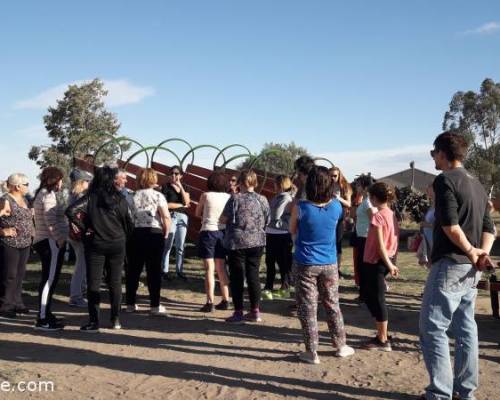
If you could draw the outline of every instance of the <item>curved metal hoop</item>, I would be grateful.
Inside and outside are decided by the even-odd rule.
[[[182,171],[185,171],[184,164],[185,161],[189,155],[194,153],[195,151],[200,149],[203,148],[209,148],[217,150],[220,154],[220,149],[217,147],[213,145],[198,145],[200,146],[196,146],[190,150],[185,154],[181,160],[181,163],[178,165],[181,167]],[[224,160],[225,162],[225,158],[224,156]]]
[[[180,138],[170,138],[160,142],[156,147],[160,148],[169,142],[180,142],[186,144],[189,148],[190,150],[194,150],[191,144],[185,140]],[[155,149],[151,155],[151,163],[155,162],[154,161],[154,158],[157,150]],[[192,155],[191,160],[191,164],[194,164],[194,151],[190,154]]]
[[[128,165],[132,160],[134,158],[139,155],[146,152],[147,160],[146,168],[150,166],[150,159],[147,151],[156,150],[154,149],[166,151],[173,155],[179,163],[180,166],[180,160],[177,154],[171,150],[165,147],[157,146],[147,146],[149,147],[144,147],[134,153],[128,158],[123,166],[123,169],[126,170]]]
[[[319,161],[325,161],[329,163],[331,167],[331,168],[335,167],[334,163],[330,160],[326,158],[322,157],[317,157],[313,159],[314,162]]]
[[[133,143],[137,145],[142,149],[146,148],[139,142],[126,136],[121,136],[119,137],[114,137],[112,138],[114,139],[104,143],[95,151],[94,156],[94,160],[97,160],[97,158],[100,152],[105,148],[114,142],[120,149],[120,155],[119,159],[121,160],[123,156],[123,149],[121,145],[122,142],[128,142]],[[147,159],[147,163],[149,166],[149,154],[146,153]]]
[[[95,133],[88,133],[82,135],[73,146],[71,152],[72,154],[73,166],[75,166],[75,163],[76,153],[80,144],[84,143],[87,140],[101,136],[105,137],[111,140],[113,140],[117,138],[111,134],[107,133],[93,134]]]
[[[237,147],[242,148],[246,150],[248,155],[252,155],[251,151],[245,146],[240,144],[232,144],[221,149],[215,158],[213,163],[213,167],[214,171],[217,167],[217,162],[220,156],[222,155],[224,160],[223,166],[219,167],[220,168],[224,168],[227,163],[226,158],[224,153],[229,149],[232,148]]]

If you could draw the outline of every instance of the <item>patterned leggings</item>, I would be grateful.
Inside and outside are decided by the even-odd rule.
[[[343,319],[339,303],[337,266],[334,264],[329,265],[313,266],[295,265],[296,293],[297,309],[298,317],[302,327],[305,345],[307,351],[317,351],[319,339],[318,333],[317,312],[318,294],[321,302],[326,312],[328,326],[331,337],[333,347],[339,349],[346,344],[346,336]]]

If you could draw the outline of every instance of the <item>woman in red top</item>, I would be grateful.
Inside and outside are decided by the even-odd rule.
[[[398,247],[399,225],[395,216],[389,205],[395,199],[394,191],[382,182],[377,182],[368,189],[371,203],[378,211],[372,215],[363,257],[362,274],[366,279],[362,295],[369,310],[376,321],[377,335],[362,346],[366,349],[373,350],[392,351],[391,344],[388,335],[388,315],[385,300],[385,276],[390,273],[394,277],[399,276],[399,268],[393,263]]]

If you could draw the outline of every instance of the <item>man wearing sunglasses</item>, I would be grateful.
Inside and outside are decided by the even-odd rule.
[[[488,197],[481,183],[463,167],[462,162],[467,154],[468,146],[463,136],[456,133],[444,132],[436,138],[431,155],[434,160],[436,169],[443,171],[435,180],[433,186],[435,194],[435,215],[434,238],[431,258],[432,266],[425,288],[420,317],[420,340],[426,366],[430,376],[430,382],[423,399],[451,399],[455,395],[460,399],[474,399],[474,393],[478,386],[478,334],[474,314],[474,309],[477,292],[476,286],[481,274],[481,264],[477,261],[483,256],[489,254],[494,240],[493,225],[488,209]],[[449,329],[455,339],[455,364],[452,371],[447,333]]]

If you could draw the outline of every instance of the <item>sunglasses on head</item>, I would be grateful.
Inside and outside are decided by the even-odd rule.
[[[24,183],[20,185],[23,185],[21,186],[29,187],[29,183]]]

